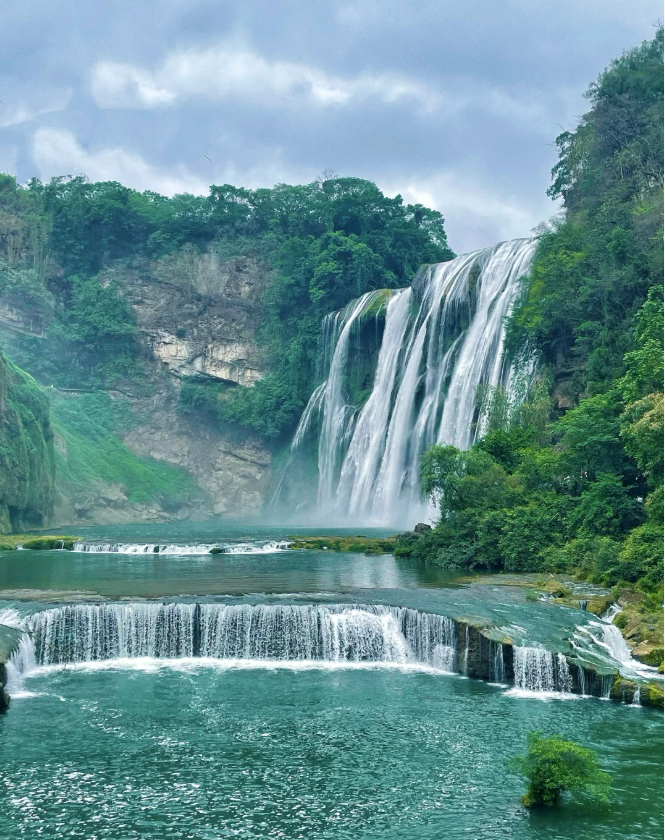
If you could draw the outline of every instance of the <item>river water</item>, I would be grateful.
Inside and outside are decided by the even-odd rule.
[[[662,715],[651,710],[596,700],[520,692],[400,661],[288,661],[141,657],[132,659],[87,661],[38,667],[26,676],[6,715],[0,717],[0,835],[4,838],[80,838],[106,840],[133,838],[308,838],[326,840],[462,838],[662,838]],[[526,599],[521,588],[480,583],[469,586],[386,556],[280,551],[276,544],[288,534],[279,530],[187,524],[172,526],[95,529],[83,535],[91,545],[132,545],[132,552],[8,552],[0,559],[0,610],[15,620],[69,604],[101,603],[134,605],[151,602],[250,605],[364,604],[404,606],[428,612],[486,617],[524,633],[524,642],[557,641],[587,619],[584,613]],[[598,750],[602,766],[612,772],[615,790],[609,807],[566,802],[552,812],[527,812],[521,805],[522,781],[506,772],[508,758],[524,750],[528,730],[560,734]],[[207,545],[233,544],[238,554],[165,554],[136,549],[140,545]]]

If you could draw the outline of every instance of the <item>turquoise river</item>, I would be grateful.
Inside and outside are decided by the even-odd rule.
[[[517,690],[514,685],[486,683],[448,672],[449,627],[441,616],[473,616],[519,632],[522,644],[555,644],[575,631],[591,638],[594,616],[527,597],[521,587],[498,585],[494,579],[467,584],[394,558],[283,549],[287,530],[206,524],[80,530],[89,551],[19,551],[0,554],[0,624],[33,629],[35,662],[13,678],[11,706],[0,718],[0,835],[3,840],[73,838],[84,840],[271,838],[319,840],[431,840],[469,838],[532,840],[646,840],[663,837],[663,719],[655,710],[557,691]],[[613,798],[608,806],[568,801],[549,811],[527,811],[520,803],[523,781],[507,772],[508,759],[524,750],[528,731],[560,734],[596,749],[613,778]],[[402,656],[395,607],[428,614],[439,642],[416,662]],[[228,546],[228,554],[207,554],[211,544]],[[282,633],[283,656],[272,647],[275,633]]]

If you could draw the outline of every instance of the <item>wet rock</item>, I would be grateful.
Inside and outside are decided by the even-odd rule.
[[[413,533],[417,535],[417,536],[421,536],[431,531],[433,527],[425,523],[418,523],[414,528]]]

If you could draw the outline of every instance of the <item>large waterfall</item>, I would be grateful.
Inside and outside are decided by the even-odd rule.
[[[478,401],[480,388],[504,387],[515,400],[517,376],[505,360],[503,345],[505,320],[517,296],[520,278],[528,271],[536,246],[535,239],[522,239],[464,255],[449,262],[429,266],[418,275],[412,288],[368,293],[324,321],[326,379],[313,394],[303,414],[292,444],[294,459],[311,434],[318,433],[318,486],[316,504],[318,517],[329,523],[397,524],[411,523],[426,512],[420,495],[419,464],[422,453],[433,443],[445,443],[468,449],[483,430]],[[386,315],[371,391],[361,404],[355,403],[348,387],[351,342],[370,312]]]

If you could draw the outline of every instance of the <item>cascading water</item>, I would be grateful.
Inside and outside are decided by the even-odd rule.
[[[572,689],[572,679],[566,658],[561,653],[555,654],[543,648],[514,646],[514,662],[515,684],[516,688],[528,691],[550,693],[554,692],[565,693],[570,693]]]
[[[159,604],[109,604],[105,605],[80,605],[55,608],[34,614],[28,621],[36,665],[47,665],[142,657],[171,658],[206,657],[229,660],[240,659],[282,661],[375,662],[403,664],[416,663],[447,671],[455,670],[456,624],[447,617],[402,608],[362,605],[273,605]],[[26,651],[21,651],[21,662],[29,661]]]
[[[272,540],[253,543],[222,543],[187,545],[143,543],[95,543],[77,542],[73,544],[72,551],[80,553],[142,555],[171,555],[175,556],[202,555],[213,553],[240,554],[268,554],[288,550],[291,542],[284,540]]]
[[[613,622],[617,614],[621,612],[621,607],[614,603],[598,621],[592,620],[586,625],[577,627],[577,631],[570,640],[573,647],[581,652],[590,651],[594,654],[600,653],[610,661],[616,663],[622,675],[628,679],[643,678],[662,680],[662,675],[658,674],[657,668],[642,663],[634,658],[630,649],[621,631]]]
[[[505,682],[505,668],[503,650],[503,645],[499,642],[491,640],[489,644],[489,682],[501,684]]]
[[[536,239],[515,240],[426,268],[414,281],[414,287],[391,293],[385,309],[385,325],[371,392],[361,409],[351,403],[345,388],[350,336],[354,326],[367,310],[377,292],[364,296],[324,322],[324,340],[334,344],[326,381],[316,389],[303,414],[292,444],[292,452],[297,452],[318,417],[318,476],[317,515],[329,524],[333,521],[384,524],[409,523],[427,513],[420,496],[419,462],[424,449],[437,442],[468,449],[483,429],[478,407],[479,387],[506,387],[509,401],[517,399],[519,376],[506,364],[503,346],[505,320],[518,294],[520,278],[527,272],[536,248]]]
[[[515,690],[544,694],[610,696],[617,672],[603,673],[587,682],[584,668],[573,660],[574,678],[566,654],[540,647],[512,645],[512,654],[506,652],[506,644],[482,635],[470,625],[445,616],[402,607],[360,604],[111,603],[55,607],[21,617],[16,610],[6,610],[6,617],[24,633],[7,663],[7,686],[10,694],[21,694],[25,677],[41,667],[117,661],[120,668],[132,661],[169,660],[219,662],[248,667],[274,667],[269,663],[297,663],[286,667],[320,667],[394,666],[464,674],[499,684],[514,683]],[[641,696],[636,691],[624,696],[638,704]]]

